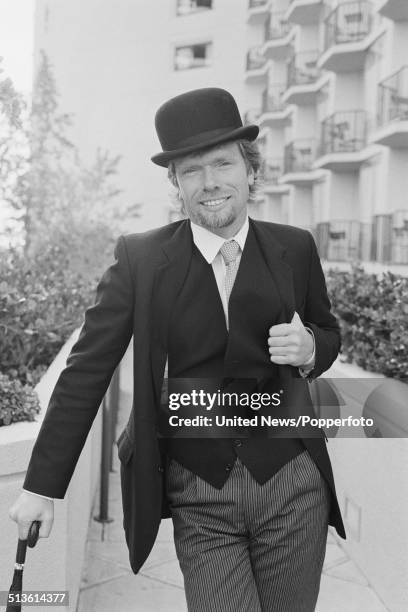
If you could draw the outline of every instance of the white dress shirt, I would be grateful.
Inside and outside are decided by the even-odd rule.
[[[220,251],[223,244],[233,239],[239,244],[240,250],[237,256],[237,261],[239,265],[244,248],[249,228],[249,221],[247,216],[242,227],[233,238],[227,240],[196,224],[191,222],[191,227],[194,243],[197,247],[207,262],[212,265],[213,270],[218,290],[221,300],[227,324],[228,326],[228,307],[225,289],[226,265]],[[314,334],[310,328],[306,327],[307,331],[312,335],[313,341],[313,351],[311,356],[303,367],[299,367],[299,372],[303,378],[314,368],[315,354],[315,345]],[[52,500],[52,498],[23,489],[24,491],[43,498]],[[268,342],[266,337],[265,342]]]

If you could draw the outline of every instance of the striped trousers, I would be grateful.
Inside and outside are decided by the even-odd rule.
[[[184,578],[185,592],[189,612],[312,612],[317,600],[326,545],[330,496],[329,488],[306,449],[290,461],[263,485],[259,485],[244,465],[237,458],[229,477],[222,489],[215,488],[172,459],[168,466],[166,483],[168,498],[172,514],[176,552]]]

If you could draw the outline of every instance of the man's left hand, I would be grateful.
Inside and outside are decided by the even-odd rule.
[[[305,328],[296,310],[290,324],[285,323],[272,326],[269,330],[269,335],[268,342],[271,361],[276,364],[287,364],[299,367],[306,363],[311,356],[313,351],[313,339],[311,335]]]

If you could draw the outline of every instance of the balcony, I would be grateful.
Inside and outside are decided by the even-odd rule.
[[[247,22],[252,25],[256,25],[264,23],[267,19],[270,11],[270,4],[269,0],[249,0],[247,18]]]
[[[324,120],[321,125],[321,142],[319,152],[319,156],[316,162],[315,167],[323,168],[340,172],[356,171],[367,158],[367,154],[362,152],[366,145],[367,137],[367,128],[366,111],[355,110],[354,111],[336,112]]]
[[[287,193],[289,189],[289,185],[283,185],[279,183],[279,179],[283,176],[284,168],[284,162],[283,158],[274,158],[268,157],[263,160],[261,168],[261,178],[263,191],[269,193]]]
[[[245,78],[247,82],[257,82],[262,81],[265,77],[267,73],[268,67],[268,63],[262,52],[262,47],[260,46],[250,48],[247,54],[246,67],[246,71]]]
[[[291,50],[291,44],[294,32],[290,23],[284,17],[285,13],[282,11],[278,12],[271,12],[265,24],[265,33],[264,38],[265,42],[263,46],[263,52],[266,58],[280,61],[284,60],[288,57]]]
[[[378,87],[378,103],[377,124],[378,128],[371,138],[373,142],[394,148],[408,148],[408,66],[404,66],[398,71],[381,82]]]
[[[289,124],[291,111],[282,99],[286,88],[286,84],[272,84],[266,89],[264,91],[262,95],[262,114],[260,118],[260,124],[264,127],[272,127],[279,128]]]
[[[329,261],[348,261],[361,259],[362,250],[361,247],[361,223],[357,220],[345,220],[339,219],[328,222],[318,223],[316,227],[316,242],[320,257]]]
[[[320,15],[323,5],[323,0],[290,0],[289,6],[285,14],[286,19],[292,23],[299,25],[311,25],[319,22]]]
[[[285,146],[284,153],[284,173],[281,179],[281,183],[288,183],[299,186],[305,186],[310,185],[321,177],[321,173],[317,172],[312,168],[316,157],[316,139],[298,139]]]
[[[317,82],[322,75],[321,71],[316,64],[320,53],[317,50],[298,53],[294,54],[290,59],[288,63],[287,74],[287,89],[284,95],[284,102],[300,105],[309,105],[315,103],[321,84]]]
[[[408,264],[408,210],[398,210],[393,213],[374,215],[372,227],[371,246],[371,260],[385,264]]]
[[[378,7],[378,12],[385,17],[394,21],[404,21],[408,20],[408,4],[407,0],[383,0],[382,4]]]
[[[408,210],[398,210],[393,213],[392,218],[392,263],[401,264],[408,264]]]
[[[330,12],[324,21],[324,51],[319,60],[319,67],[335,72],[357,72],[363,70],[369,41],[368,37],[372,30],[373,16],[372,3],[368,0],[344,1]]]

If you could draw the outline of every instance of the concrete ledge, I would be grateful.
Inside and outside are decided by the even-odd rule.
[[[39,540],[36,547],[27,551],[26,568],[24,572],[24,590],[69,590],[70,607],[56,607],[69,612],[75,610],[81,572],[84,556],[89,519],[99,474],[101,429],[101,412],[95,420],[83,450],[64,500],[55,500],[55,515],[53,529],[49,538]],[[8,510],[20,493],[26,470],[50,397],[59,376],[66,364],[66,360],[79,334],[79,329],[74,332],[58,354],[39,383],[36,388],[41,403],[41,411],[35,422],[25,422],[12,424],[0,428],[0,590],[9,590],[13,571],[18,533],[16,524],[9,519]],[[37,612],[48,612],[49,607],[36,607]]]
[[[328,449],[332,462],[338,498],[344,521],[347,535],[347,541],[336,538],[340,546],[345,550],[362,572],[389,610],[406,610],[408,599],[408,584],[406,579],[408,568],[406,553],[408,546],[408,525],[406,520],[408,492],[408,483],[406,469],[408,462],[408,440],[403,438],[376,439],[356,438],[329,438]],[[354,364],[342,363],[338,358],[330,369],[324,373],[324,378],[385,378],[381,374],[368,372]],[[364,384],[360,383],[359,388],[364,392]]]

